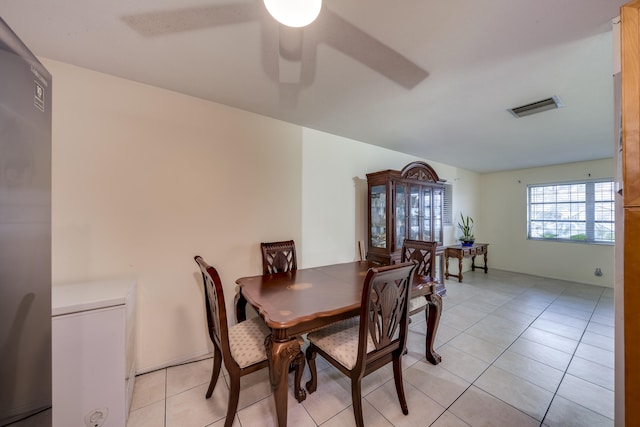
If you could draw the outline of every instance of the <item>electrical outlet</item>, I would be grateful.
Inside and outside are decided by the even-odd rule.
[[[84,420],[87,427],[101,427],[104,423],[108,415],[108,408],[104,407],[105,408],[100,408],[93,410],[85,415]]]
[[[595,276],[600,277],[603,275],[601,268],[596,268],[594,274]]]

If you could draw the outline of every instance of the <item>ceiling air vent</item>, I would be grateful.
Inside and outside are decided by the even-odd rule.
[[[560,100],[556,95],[552,97],[525,105],[509,109],[507,110],[516,117],[522,117],[552,109],[561,108],[563,106]]]

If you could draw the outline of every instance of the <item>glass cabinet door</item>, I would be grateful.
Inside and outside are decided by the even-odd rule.
[[[386,185],[376,185],[371,187],[371,192],[370,196],[371,204],[371,223],[370,227],[371,239],[371,246],[377,248],[386,248],[386,195],[387,189]]]
[[[410,186],[409,203],[409,229],[408,238],[415,240],[420,240],[420,186]]]
[[[407,187],[404,185],[396,185],[395,188],[395,248],[396,250],[402,247],[406,234],[407,210]]]
[[[443,197],[443,190],[440,188],[434,188],[433,191],[433,240],[435,241],[442,242],[442,231],[443,223],[442,225]]]
[[[423,202],[422,235],[422,240],[427,241],[433,241],[432,227],[431,223],[432,219],[432,194],[431,187],[422,187]]]
[[[367,259],[382,264],[392,264],[400,260],[403,245],[406,239],[421,241],[434,241],[442,245],[443,229],[444,228],[442,211],[444,204],[444,196],[443,183],[432,168],[424,162],[412,162],[401,171],[385,170],[367,174],[368,203],[366,216],[369,221],[367,233]]]

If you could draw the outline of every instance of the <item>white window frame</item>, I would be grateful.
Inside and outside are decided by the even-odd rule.
[[[615,215],[614,182],[612,178],[591,180],[537,184],[531,184],[527,186],[527,239],[534,240],[613,245],[615,241]]]
[[[453,202],[452,204],[453,199],[452,195],[453,191],[453,184],[444,184],[443,199],[443,225],[453,225]]]

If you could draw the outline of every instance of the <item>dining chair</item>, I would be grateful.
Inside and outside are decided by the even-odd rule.
[[[295,244],[292,239],[287,241],[273,242],[263,242],[260,244],[262,256],[263,275],[272,274],[282,272],[287,272],[297,270],[297,262]],[[237,293],[234,300],[236,319],[239,322],[246,319],[246,301],[242,300]]]
[[[263,275],[288,272],[297,270],[297,260],[294,240],[286,240],[288,241],[270,242],[264,242],[260,243],[262,255]],[[289,367],[289,372],[297,371],[301,358],[304,368],[304,354],[301,350]],[[298,337],[301,347],[305,345],[303,337]],[[296,387],[300,384],[300,380],[296,377]],[[300,397],[304,400],[304,395]]]
[[[205,398],[210,398],[217,383],[223,362],[229,374],[229,399],[224,427],[230,427],[233,423],[239,400],[240,382],[241,377],[269,366],[266,353],[265,340],[271,331],[260,317],[255,317],[228,327],[222,283],[219,275],[216,269],[205,262],[201,256],[194,257],[202,273],[208,330],[214,348],[212,377]],[[296,387],[300,390],[300,381],[304,367],[304,357],[301,364],[299,360],[296,366]]]
[[[287,272],[297,270],[297,262],[295,244],[293,240],[286,241],[261,243],[263,270],[263,274],[272,274],[282,272]]]
[[[421,288],[424,290],[423,295],[411,298],[409,302],[409,309],[410,323],[413,315],[424,312],[427,326],[425,337],[425,353],[427,360],[434,364],[440,363],[441,357],[433,348],[435,336],[437,331],[442,305],[442,298],[437,292],[437,286],[439,283],[433,272],[437,242],[429,242],[409,239],[405,239],[403,245],[401,253],[401,262],[414,261],[418,264],[414,273],[414,288]]]
[[[432,286],[432,291],[435,292],[435,286],[438,282],[433,276],[433,268],[437,246],[437,242],[432,242],[408,239],[404,239],[401,255],[401,262],[415,261],[417,266],[414,272],[416,283],[420,283],[424,286]],[[409,306],[409,315],[411,316],[425,310],[428,303],[426,296],[418,296],[410,299]]]
[[[354,414],[357,427],[364,427],[362,408],[361,379],[371,373],[392,362],[396,390],[403,414],[408,415],[408,410],[403,385],[401,360],[406,348],[408,324],[408,300],[414,274],[415,264],[411,262],[369,269],[364,280],[359,316],[335,324],[308,334],[309,346],[305,352],[312,378],[306,384],[307,391],[312,394],[317,388],[317,375],[315,357],[319,354],[344,374],[350,378]]]

